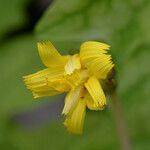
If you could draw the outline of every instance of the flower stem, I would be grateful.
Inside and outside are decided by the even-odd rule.
[[[114,92],[111,96],[111,100],[112,110],[115,121],[118,134],[118,135],[122,149],[123,150],[131,150],[130,142],[129,139],[128,132],[125,120],[122,109],[121,104],[120,104],[116,93],[114,90]]]

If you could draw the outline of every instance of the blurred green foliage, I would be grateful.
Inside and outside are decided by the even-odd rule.
[[[25,8],[26,3],[27,5],[28,0],[11,0],[13,1],[7,0],[1,0],[0,3],[0,19],[1,17],[0,26],[0,40],[2,40],[2,38],[7,36],[8,31],[10,31],[10,32],[14,30],[16,30],[22,26],[27,22]]]
[[[105,111],[101,112],[94,112],[88,111],[86,117],[84,134],[81,136],[70,135],[64,129],[61,121],[51,122],[40,128],[33,130],[28,130],[12,122],[11,120],[14,114],[21,111],[31,109],[41,104],[41,101],[33,101],[31,94],[24,86],[22,80],[22,76],[39,70],[45,67],[42,66],[36,48],[36,40],[51,40],[59,50],[62,53],[72,53],[78,50],[81,43],[86,40],[94,40],[103,41],[111,45],[111,52],[117,69],[118,89],[119,98],[122,105],[129,129],[129,133],[131,140],[132,146],[134,150],[150,150],[150,121],[149,117],[150,111],[149,107],[150,105],[150,69],[149,65],[150,51],[150,21],[149,17],[150,13],[150,0],[125,0],[127,1],[119,0],[78,0],[74,1],[66,0],[57,0],[49,7],[39,22],[36,27],[36,34],[27,34],[13,38],[0,46],[0,64],[1,70],[0,81],[1,85],[0,96],[1,107],[0,112],[0,149],[5,150],[31,150],[35,149],[39,150],[56,149],[65,149],[74,150],[78,149],[85,150],[113,150],[120,149],[114,121],[112,115],[109,105]],[[25,17],[22,12],[22,4],[26,1],[13,0],[11,6],[4,2],[0,2],[7,7],[17,8],[10,17],[4,9],[0,9],[2,17],[1,18],[5,20],[0,23],[0,35],[4,34],[4,30],[10,29],[13,25],[17,27],[19,22],[21,24]],[[48,98],[42,98],[46,102]]]

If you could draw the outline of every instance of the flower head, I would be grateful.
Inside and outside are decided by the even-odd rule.
[[[49,96],[56,95],[62,93],[67,92],[62,113],[65,117],[64,124],[68,131],[72,133],[81,134],[83,130],[84,119],[85,119],[86,108],[93,110],[104,110],[106,103],[106,98],[100,82],[100,81],[105,80],[108,74],[114,66],[111,59],[111,55],[108,55],[107,52],[110,46],[106,44],[98,42],[93,41],[84,42],[81,46],[79,54],[75,54],[71,56],[69,55],[62,56],[56,49],[51,42],[38,43],[38,48],[39,54],[43,63],[47,68],[34,74],[28,75],[24,77],[24,81],[28,89],[32,91],[34,98],[45,96]]]

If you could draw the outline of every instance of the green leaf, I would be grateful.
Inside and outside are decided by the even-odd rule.
[[[0,19],[1,17],[0,24],[0,40],[4,37],[2,36],[6,36],[7,33],[11,31],[16,30],[19,28],[21,27],[19,26],[24,26],[24,24],[26,21],[25,6],[27,2],[26,0],[14,0],[10,2],[9,0],[1,0],[0,3]]]
[[[86,40],[96,40],[108,43],[112,46],[111,52],[117,69],[118,89],[118,93],[122,104],[129,128],[131,140],[134,149],[149,149],[150,146],[148,140],[147,140],[150,134],[149,126],[150,126],[149,114],[150,112],[149,108],[150,102],[149,103],[150,91],[150,69],[149,65],[150,51],[150,29],[149,31],[150,21],[149,17],[150,11],[150,1],[146,0],[133,1],[111,0],[94,0],[96,1],[86,0],[73,2],[68,0],[60,1],[59,0],[51,5],[39,22],[36,28],[37,38],[40,40],[46,40],[48,39],[55,43],[59,48],[62,53],[68,53],[73,49],[78,50],[81,43]],[[115,145],[115,141],[111,143],[109,139],[107,144],[101,145],[104,142],[99,142],[96,147],[91,147],[93,148],[109,149],[109,145],[111,148]],[[102,127],[98,124],[97,132],[106,129],[106,127]],[[99,141],[101,141],[105,135],[101,135],[97,134]],[[106,114],[109,123],[104,126],[112,124],[109,119],[110,114]],[[79,144],[78,149],[84,149],[88,144],[87,142],[85,147]],[[110,133],[113,137],[112,131],[114,130],[112,126]],[[93,138],[92,134],[90,138]],[[106,121],[104,117],[104,122]],[[94,116],[94,112],[92,117]]]
[[[38,69],[40,65],[40,60],[38,68],[35,67],[36,65],[37,60],[39,60],[36,49],[36,43],[32,35],[24,35],[26,36],[21,36],[13,39],[2,46],[1,47],[0,56],[0,60],[1,76],[0,81],[1,85],[0,89],[1,101],[1,105],[0,114],[2,114],[0,117],[9,117],[6,115],[11,115],[11,113],[16,112],[26,106],[30,106],[28,105],[31,104],[33,100],[30,94],[27,92],[23,82],[22,76],[27,75],[25,74],[31,73],[36,69]]]
[[[149,141],[150,129],[150,121],[149,117],[150,111],[149,107],[150,103],[149,99],[150,95],[150,73],[149,64],[150,50],[149,38],[150,33],[149,28],[150,0],[137,0],[139,1],[129,0],[125,1],[119,0],[78,0],[74,1],[66,0],[57,0],[46,12],[39,22],[36,28],[36,37],[40,40],[51,40],[62,53],[72,53],[77,50],[78,50],[81,43],[86,40],[94,40],[103,41],[110,44],[112,48],[111,52],[117,69],[118,89],[119,98],[123,106],[124,113],[129,127],[129,133],[133,149],[140,150],[140,149],[149,150],[150,145]],[[84,134],[81,136],[70,135],[64,128],[61,121],[53,122],[34,130],[25,129],[17,124],[18,125],[12,125],[10,119],[14,114],[40,104],[41,102],[37,101],[33,101],[31,93],[24,87],[22,80],[22,76],[28,74],[33,73],[44,68],[41,63],[36,46],[36,41],[33,35],[23,35],[15,38],[1,46],[0,57],[1,78],[0,79],[1,87],[0,91],[1,99],[0,117],[1,121],[0,126],[0,149],[29,150],[65,149],[74,150],[78,149],[85,150],[111,150],[119,150],[119,140],[117,136],[115,124],[112,116],[111,109],[109,106],[106,110],[101,112],[87,111]]]
[[[76,2],[70,2],[69,0],[61,1],[57,0],[48,10],[37,26],[37,31],[39,38],[44,39],[51,39],[65,41],[63,40],[70,41],[79,41],[85,40],[96,39],[109,40],[111,35],[117,30],[124,27],[129,19],[130,19],[131,13],[131,9],[130,5],[126,2],[120,1],[107,1],[109,0],[103,1],[97,0],[93,1],[91,0],[87,0],[79,1],[81,0],[76,0]]]

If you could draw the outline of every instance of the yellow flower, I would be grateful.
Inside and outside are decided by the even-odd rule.
[[[65,101],[64,107],[62,113],[65,117],[64,125],[70,133],[81,134],[83,130],[84,118],[85,120],[86,107],[92,110],[103,110],[106,104],[106,98],[101,85],[99,81],[105,80],[108,74],[114,65],[111,60],[111,56],[107,54],[107,50],[109,50],[109,45],[102,43],[93,41],[89,41],[85,42],[81,45],[79,54],[76,54],[72,56],[69,55],[65,56],[61,56],[54,46],[53,46],[51,42],[38,43],[38,48],[39,54],[43,63],[47,68],[43,70],[33,74],[24,77],[24,81],[28,89],[32,91],[34,98],[45,96],[50,96],[58,94],[65,92],[68,92],[66,96]]]

